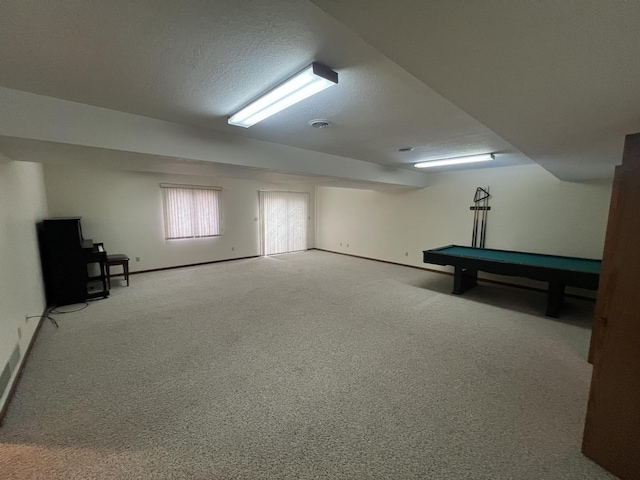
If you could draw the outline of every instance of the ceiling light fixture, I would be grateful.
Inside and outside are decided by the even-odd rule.
[[[414,168],[425,168],[443,166],[470,163],[489,161],[495,159],[494,154],[481,154],[483,155],[478,155],[462,157],[458,157],[440,160],[429,161],[421,162],[414,164]]]
[[[252,102],[236,113],[228,119],[228,124],[247,128],[304,99],[338,83],[338,74],[324,65],[314,62],[303,70]]]

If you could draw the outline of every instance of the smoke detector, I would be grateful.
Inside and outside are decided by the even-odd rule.
[[[308,122],[312,127],[320,129],[327,128],[330,124],[331,123],[327,120],[321,119],[316,119]]]

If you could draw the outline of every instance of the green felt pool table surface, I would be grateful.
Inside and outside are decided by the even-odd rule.
[[[453,245],[432,250],[432,251],[450,255],[492,261],[526,265],[588,273],[599,273],[601,260],[572,257],[560,256],[541,254],[476,248]]]

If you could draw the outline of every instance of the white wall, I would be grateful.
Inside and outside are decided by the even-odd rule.
[[[601,257],[612,182],[582,183],[561,182],[536,165],[435,174],[435,186],[418,190],[390,192],[318,187],[314,197],[314,187],[259,183],[252,181],[106,170],[12,161],[0,156],[0,369],[5,365],[18,343],[23,356],[37,324],[37,318],[25,322],[24,315],[41,315],[45,306],[35,224],[48,216],[82,216],[85,237],[104,242],[109,251],[125,253],[132,257],[131,270],[135,271],[249,256],[258,254],[258,189],[306,191],[311,194],[310,248],[314,246],[314,223],[316,227],[315,244],[318,248],[423,267],[422,250],[449,244],[470,245],[473,213],[469,210],[476,186],[490,186],[492,195],[486,247],[597,258]],[[193,240],[164,241],[160,182],[217,185],[223,188],[223,236]],[[0,398],[0,408],[6,400],[6,394]],[[18,327],[23,337],[18,340]]]
[[[91,238],[96,242],[103,242],[108,252],[127,254],[130,258],[130,271],[136,271],[259,255],[258,190],[263,189],[309,192],[311,201],[310,209],[312,217],[309,223],[309,248],[314,247],[314,187],[277,184],[267,184],[254,181],[207,177],[199,177],[102,169],[87,167],[82,168],[59,165],[45,165],[45,180],[50,216],[81,216],[84,238]],[[218,237],[166,241],[164,237],[162,199],[159,183],[174,183],[219,186],[223,188],[222,199],[223,234]],[[137,263],[134,257],[141,257]]]
[[[42,315],[46,305],[43,287],[36,229],[36,223],[47,216],[47,208],[43,178],[42,166],[38,164],[12,161],[0,156],[0,371],[4,368],[18,343],[23,357],[36,328],[39,319],[35,318],[25,321],[26,315]],[[0,409],[4,405],[9,387],[0,398]],[[11,384],[17,373],[15,368],[12,377]],[[21,338],[18,337],[18,327],[21,331]]]
[[[611,180],[592,183],[561,182],[536,164],[512,167],[492,168],[435,174],[435,185],[422,189],[394,193],[323,187],[317,189],[317,211],[318,225],[316,243],[318,248],[411,265],[446,270],[450,269],[422,263],[422,251],[450,244],[471,245],[473,213],[470,209],[476,187],[490,187],[491,197],[487,226],[487,248],[505,249],[582,257],[601,258],[611,190]]]

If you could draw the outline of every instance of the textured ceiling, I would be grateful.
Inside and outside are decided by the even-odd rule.
[[[640,2],[495,0],[465,2],[406,0],[246,0],[224,1],[198,0],[114,0],[0,1],[0,86],[188,125],[234,136],[256,139],[342,157],[409,169],[414,161],[492,151],[501,153],[494,165],[513,165],[535,161],[562,180],[579,180],[610,176],[621,157],[624,135],[640,131]],[[338,71],[341,83],[247,130],[226,125],[226,117],[240,106],[315,59]],[[309,119],[327,118],[333,125],[324,131],[309,127]],[[402,155],[397,149],[414,145],[416,150]]]
[[[506,140],[561,179],[576,180],[613,175],[613,165],[620,163],[625,134],[640,132],[640,1],[595,1],[562,0],[550,1],[515,0],[456,1],[390,0],[312,0],[318,5],[399,65]]]
[[[414,161],[492,151],[501,153],[494,165],[514,165],[531,161],[506,141],[412,75],[411,70],[399,66],[312,3],[301,0],[172,1],[77,0],[20,2],[0,0],[0,86],[112,109],[359,160],[409,168]],[[247,130],[226,125],[226,118],[240,106],[314,60],[325,63],[339,72],[339,84]],[[332,122],[331,128],[320,130],[309,127],[308,120],[324,117]],[[416,150],[402,155],[397,149],[411,144]],[[433,62],[430,68],[438,71],[442,65]]]

